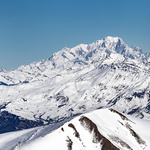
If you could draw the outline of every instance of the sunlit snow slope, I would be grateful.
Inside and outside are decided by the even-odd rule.
[[[64,122],[55,125],[55,126],[51,125],[43,127],[36,128],[20,131],[10,133],[0,134],[0,149],[5,150],[11,150],[9,149],[18,150],[60,150],[60,149],[67,150],[125,150],[150,150],[150,136],[149,131],[150,121],[139,119],[133,117],[125,116],[113,109],[101,109],[85,114],[81,115],[63,124]],[[59,125],[60,127],[56,129]]]

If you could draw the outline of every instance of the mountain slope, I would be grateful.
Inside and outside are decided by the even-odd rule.
[[[102,110],[97,110],[77,117],[69,121],[62,125],[60,124],[52,125],[39,128],[30,129],[22,131],[9,133],[0,135],[0,141],[2,141],[0,147],[2,149],[9,150],[13,148],[15,150],[36,150],[40,149],[47,150],[51,149],[54,150],[60,149],[77,150],[81,149],[86,150],[106,150],[104,149],[111,150],[149,150],[150,146],[150,135],[146,133],[149,129],[150,122],[139,119],[133,118],[129,118],[120,113],[113,109],[100,109]],[[11,146],[5,146],[9,144]],[[144,129],[145,132],[143,132],[143,127]],[[60,127],[56,129],[59,125]]]

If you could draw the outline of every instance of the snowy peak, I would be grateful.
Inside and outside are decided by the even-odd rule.
[[[63,57],[65,59],[69,59],[67,60],[74,61],[76,58],[81,59],[83,60],[81,61],[86,61],[89,65],[88,61],[96,59],[98,59],[104,55],[114,53],[118,53],[124,56],[128,57],[132,59],[141,59],[146,58],[146,56],[142,51],[140,48],[136,47],[129,48],[127,44],[125,44],[121,38],[117,37],[111,37],[109,36],[101,40],[99,40],[91,44],[82,44],[78,45],[75,47],[70,49],[66,47],[62,49],[62,50],[57,53],[54,54],[51,58],[53,57],[54,58],[53,56],[57,56],[56,60],[59,56],[59,58]]]
[[[111,49],[115,50],[115,47],[119,39],[120,40],[122,41],[123,40],[118,37],[109,37],[111,36],[107,37],[101,40],[99,40],[91,44],[87,45],[87,49],[90,50],[99,49],[103,50],[101,49],[110,49],[113,50]]]
[[[103,41],[102,46],[107,48],[108,49],[113,49],[115,47],[116,50],[118,46],[119,49],[122,45],[124,45],[125,44],[121,38],[117,37],[109,37],[111,36],[104,38]]]
[[[118,37],[113,37],[109,36],[107,37],[106,37],[102,40],[109,41],[111,42],[109,43],[114,43],[112,42],[117,43],[119,39],[123,40],[122,39]]]
[[[92,62],[94,61],[98,61],[103,58],[104,58],[108,55],[112,54],[113,52],[114,54],[118,53],[126,57],[128,57],[132,59],[137,59],[142,60],[147,58],[147,55],[142,52],[142,50],[136,47],[129,48],[128,45],[125,44],[121,38],[117,37],[111,37],[109,36],[101,40],[99,40],[91,44],[82,44],[75,46],[77,47],[71,48],[72,49],[66,47],[64,48],[60,51],[54,54],[46,60],[38,61],[40,62],[35,62],[27,66],[22,66],[17,69],[19,71],[23,72],[27,72],[31,74],[36,74],[36,72],[40,73],[46,71],[48,68],[48,70],[52,69],[67,70],[78,70],[83,67],[88,65]]]
[[[117,37],[111,37],[109,36],[107,37],[102,40],[97,41],[91,44],[89,44],[89,47],[92,47],[92,49],[101,49],[105,50],[105,52],[109,54],[112,53],[118,53],[126,57],[128,57],[132,59],[138,59],[140,60],[147,59],[148,56],[147,55],[143,53],[142,49],[138,48],[139,47],[134,46],[130,48],[129,48],[127,44],[125,44],[123,40],[121,38]]]

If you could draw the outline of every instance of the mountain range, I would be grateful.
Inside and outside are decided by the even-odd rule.
[[[47,59],[37,62],[33,62],[32,64],[25,66],[21,66],[17,69],[8,70],[0,69],[0,91],[1,95],[0,100],[0,133],[19,130],[49,124],[55,124],[98,109],[111,109],[116,110],[127,115],[131,115],[146,120],[144,119],[150,120],[150,54],[146,54],[139,48],[135,46],[129,48],[127,44],[126,45],[120,37],[107,37],[90,44],[81,44],[73,48],[64,48]]]

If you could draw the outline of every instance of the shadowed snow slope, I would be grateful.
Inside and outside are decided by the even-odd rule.
[[[120,37],[107,37],[103,39],[87,45],[81,44],[71,49],[65,48],[54,54],[48,59],[33,63],[27,66],[21,66],[16,70],[7,71],[0,68],[0,120],[4,124],[0,123],[0,132],[2,133],[10,131],[24,129],[29,127],[33,127],[46,124],[55,123],[71,117],[97,109],[102,108],[113,108],[121,112],[146,119],[150,119],[150,66],[148,60],[148,55],[144,54],[140,48],[135,47],[129,48]],[[31,125],[27,125],[30,121]],[[8,129],[9,130],[3,130],[3,128]],[[12,122],[12,117],[14,118]]]
[[[132,117],[129,118],[120,113],[113,109],[101,109],[85,114],[81,115],[69,121],[63,122],[58,124],[52,125],[20,131],[10,133],[0,134],[0,149],[3,150],[42,150],[61,150],[59,149],[68,150],[126,150],[150,150],[150,138],[149,129],[150,121],[139,119]]]

